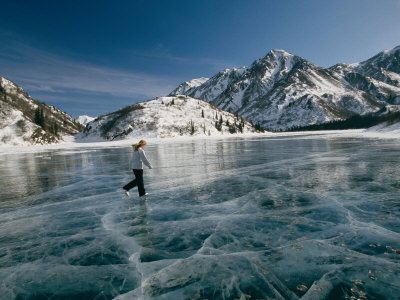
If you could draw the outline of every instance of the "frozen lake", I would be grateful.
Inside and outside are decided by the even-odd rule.
[[[132,190],[129,200],[123,197],[120,187],[132,178],[129,163],[131,148],[56,150],[44,153],[0,155],[0,299],[139,299],[323,299],[400,299],[400,141],[313,136],[308,137],[259,138],[212,140],[151,145],[145,150],[155,169],[145,171],[145,184],[150,196],[147,201],[139,201],[136,190]]]

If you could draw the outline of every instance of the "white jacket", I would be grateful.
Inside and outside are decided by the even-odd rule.
[[[132,162],[132,169],[143,169],[143,163],[148,167],[151,169],[152,169],[152,165],[151,164],[148,160],[145,154],[145,152],[142,148],[138,148],[138,151],[134,150]]]

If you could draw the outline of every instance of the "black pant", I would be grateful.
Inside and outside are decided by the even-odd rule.
[[[133,169],[133,172],[135,176],[135,179],[131,181],[122,188],[128,191],[132,188],[136,186],[138,186],[139,197],[145,195],[145,191],[143,179],[143,169]]]

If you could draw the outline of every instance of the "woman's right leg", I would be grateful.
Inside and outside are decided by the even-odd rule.
[[[135,179],[134,179],[124,186],[123,187],[124,190],[128,191],[134,187],[138,184],[137,181],[137,177],[135,173],[135,170],[133,170],[135,175]]]

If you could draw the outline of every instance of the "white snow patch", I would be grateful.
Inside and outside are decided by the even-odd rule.
[[[400,84],[400,74],[395,73],[387,70],[382,70],[383,73],[391,79],[391,80],[396,81]],[[399,89],[400,91],[400,88]]]
[[[74,120],[77,122],[85,126],[90,122],[94,120],[95,118],[96,117],[92,117],[87,115],[82,115],[78,117]]]
[[[34,124],[28,120],[24,117],[22,112],[11,108],[9,109],[3,107],[5,114],[2,116],[0,130],[0,146],[5,144],[12,145],[30,145],[31,143],[29,140],[31,135],[38,126]]]
[[[199,77],[201,78],[196,78],[189,81],[184,82],[190,87],[190,88],[199,86],[203,84],[210,79],[206,77]]]
[[[400,46],[398,46],[391,49],[387,49],[382,52],[386,55],[391,55],[398,51],[400,51]]]

